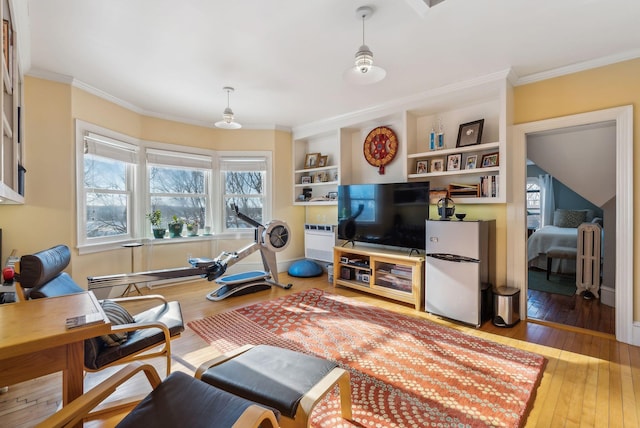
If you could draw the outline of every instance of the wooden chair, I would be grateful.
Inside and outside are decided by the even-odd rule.
[[[143,427],[214,426],[218,428],[275,428],[279,425],[273,411],[204,383],[181,372],[173,373],[162,382],[153,366],[138,362],[129,364],[97,386],[38,424],[36,428],[53,428],[72,427],[85,422],[93,422],[99,426],[105,421],[123,428],[132,427]],[[98,411],[92,411],[128,380],[140,372],[144,373],[153,390],[139,404],[132,403],[128,406],[106,407]]]
[[[293,427],[304,428],[309,427],[309,418],[316,404],[338,384],[339,388],[342,418],[350,420],[352,416],[350,381],[350,373],[331,361],[282,348],[265,345],[246,345],[202,364],[196,372],[195,376],[205,382],[234,394],[277,410],[281,413],[280,423],[283,428]]]
[[[148,358],[165,357],[167,366],[167,376],[171,369],[171,339],[178,337],[184,329],[183,319],[179,302],[175,301],[168,302],[161,294],[110,299],[101,302],[103,309],[112,323],[111,334],[101,337],[85,340],[85,357],[84,366],[87,371],[96,371],[116,365]],[[21,256],[17,276],[20,285],[16,287],[19,302],[27,299],[44,298],[87,291],[75,283],[67,273],[63,272],[70,260],[70,252],[68,246],[61,245],[30,255]],[[134,315],[129,314],[124,305],[141,302],[162,303]]]

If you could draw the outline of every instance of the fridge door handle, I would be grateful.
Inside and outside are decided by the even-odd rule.
[[[445,261],[463,263],[479,263],[480,260],[464,256],[450,254],[444,253],[429,253],[425,256]]]

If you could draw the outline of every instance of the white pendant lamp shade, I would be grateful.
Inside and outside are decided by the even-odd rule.
[[[230,92],[234,91],[234,87],[224,87],[223,90],[227,91],[227,106],[223,113],[223,120],[216,122],[215,126],[222,129],[240,129],[242,125],[234,121],[234,114],[232,110],[229,105],[229,100]]]
[[[344,72],[344,76],[345,80],[351,83],[364,85],[379,82],[386,76],[386,71],[381,67],[374,65],[373,58],[373,53],[365,43],[364,21],[373,14],[373,9],[368,6],[361,6],[356,11],[357,16],[362,19],[363,31],[363,42],[359,49],[355,55],[355,65]]]

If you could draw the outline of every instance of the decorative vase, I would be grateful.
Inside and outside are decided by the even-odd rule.
[[[166,231],[166,229],[162,228],[153,228],[153,232],[154,238],[159,239],[160,239],[164,238]]]
[[[183,228],[183,224],[181,223],[171,223],[173,224],[169,224],[169,232],[170,238],[174,238],[181,237],[182,232]]]
[[[199,230],[198,225],[188,225],[187,228],[187,232],[188,236],[198,236],[198,232]]]

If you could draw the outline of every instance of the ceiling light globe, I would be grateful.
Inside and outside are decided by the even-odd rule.
[[[357,69],[363,74],[368,72],[371,68],[373,64],[373,55],[370,49],[366,45],[362,45],[358,51],[355,56],[355,64]]]
[[[233,112],[230,108],[226,107],[223,113],[223,120],[228,123],[234,122],[233,121],[234,117],[234,113]]]

